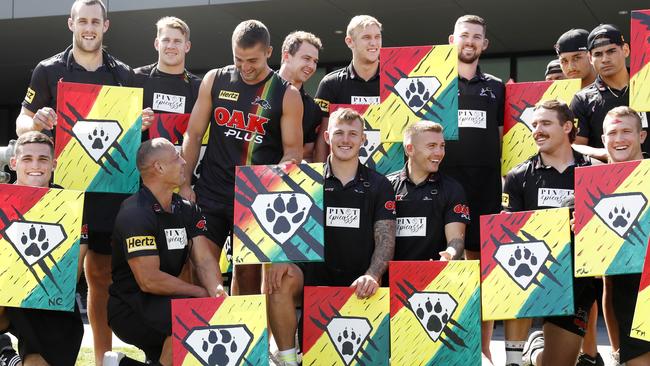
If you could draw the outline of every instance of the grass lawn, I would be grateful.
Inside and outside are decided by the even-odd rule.
[[[81,347],[76,363],[76,366],[91,366],[95,365],[94,353],[92,347]],[[137,360],[143,362],[145,358],[143,352],[136,348],[132,347],[120,347],[112,349],[117,352],[121,352],[132,358]]]

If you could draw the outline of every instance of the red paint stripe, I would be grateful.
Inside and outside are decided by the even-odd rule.
[[[506,133],[519,122],[519,118],[522,112],[526,107],[533,106],[540,100],[548,88],[552,85],[553,81],[544,81],[540,82],[534,82],[514,83],[506,84],[504,122],[504,134]]]
[[[591,208],[594,204],[594,200],[591,195],[595,196],[597,201],[603,195],[608,195],[614,193],[618,188],[633,172],[639,165],[642,161],[627,162],[586,167],[576,168],[575,173],[575,232],[579,233],[593,217],[594,213]]]
[[[395,86],[388,74],[398,79],[402,79],[396,69],[407,75],[412,71],[435,46],[416,46],[412,47],[395,47],[381,48],[380,53],[380,99],[383,103],[392,92],[387,88]]]
[[[64,114],[72,119],[73,123],[76,123],[77,119],[66,104],[71,104],[81,117],[86,117],[92,108],[96,101],[98,96],[102,89],[101,85],[75,83],[67,82],[59,82],[57,94],[57,122],[55,148],[55,156],[58,157],[73,137],[69,134],[62,130],[62,126],[69,131],[73,127],[69,125],[63,115]]]
[[[516,234],[522,229],[535,212],[533,210],[513,213],[505,213],[493,215],[484,215],[480,217],[481,246],[480,250],[481,254],[481,281],[485,280],[497,265],[494,256],[497,246],[492,237],[496,238],[499,242],[508,243],[513,242],[506,233],[503,228],[504,227]]]
[[[20,220],[17,211],[23,216],[48,193],[49,189],[15,185],[2,184],[0,187],[0,208],[9,221]],[[0,219],[0,231],[5,230],[5,222]]]
[[[649,287],[650,287],[650,241],[649,239],[648,246],[648,247],[645,259],[644,265],[639,291],[640,292],[644,290]]]
[[[330,319],[333,315],[332,306],[339,311],[343,307],[354,294],[354,290],[346,287],[312,287],[308,286],[304,288],[304,332],[303,341],[304,353],[308,352],[315,344],[318,339],[325,332],[316,326],[310,317],[315,318],[323,324],[327,324],[327,320],[321,316],[321,309]]]
[[[205,320],[209,322],[219,308],[224,303],[225,297],[220,297],[216,298],[182,299],[172,300],[172,313],[173,351],[173,365],[182,365],[188,351],[182,344],[182,339],[184,339],[188,331],[179,323],[179,318],[188,329],[206,325],[203,321],[199,320],[192,310],[198,314]]]
[[[397,296],[399,295],[403,300],[409,296],[403,294],[401,289],[397,285],[404,286],[404,279],[415,287],[417,291],[423,291],[444,269],[449,262],[433,261],[390,261],[389,266],[390,290],[391,297],[390,302],[390,317],[395,316],[400,309],[404,306]]]
[[[631,40],[630,44],[632,52],[630,58],[630,73],[631,77],[643,69],[643,67],[650,62],[650,10],[642,10],[640,11],[633,11],[631,17]]]

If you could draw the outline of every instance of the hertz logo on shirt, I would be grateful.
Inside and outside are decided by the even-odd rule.
[[[34,98],[36,94],[36,92],[32,89],[28,87],[24,100],[28,103],[32,103]]]
[[[156,250],[157,248],[155,238],[154,236],[133,236],[135,237],[130,237],[126,239],[127,251],[129,253],[146,250]]]
[[[238,101],[239,93],[237,92],[228,91],[224,90],[220,90],[218,98],[221,99],[223,99],[233,101]]]
[[[320,107],[323,112],[329,112],[329,105],[330,105],[329,101],[327,101],[322,99],[314,98],[315,103]]]

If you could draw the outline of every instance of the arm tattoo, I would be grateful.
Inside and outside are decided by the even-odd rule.
[[[366,272],[368,274],[380,280],[388,266],[388,261],[392,260],[393,258],[395,246],[396,224],[395,220],[381,220],[374,223],[374,233],[375,247],[370,266]]]
[[[447,243],[447,247],[449,247],[453,248],[456,252],[456,253],[452,259],[456,260],[462,258],[464,249],[464,240],[461,238],[453,238]]]

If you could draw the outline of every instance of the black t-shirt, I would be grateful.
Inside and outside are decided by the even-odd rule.
[[[158,256],[160,260],[160,270],[173,276],[179,276],[187,260],[190,251],[191,239],[206,234],[206,222],[198,207],[176,194],[172,195],[172,213],[164,211],[155,197],[147,187],[143,186],[138,192],[128,198],[123,202],[117,217],[112,239],[113,243],[112,254],[112,277],[111,294],[115,296],[139,293],[140,289],[128,264],[128,260],[140,256]]]
[[[310,95],[305,91],[304,86],[300,89],[303,105],[303,118],[302,122],[303,132],[303,144],[312,143],[316,141],[323,116],[323,113],[320,107]]]
[[[370,79],[367,82],[358,76],[351,63],[347,67],[339,69],[328,74],[322,79],[316,93],[315,100],[321,108],[325,117],[329,115],[329,104],[380,104],[379,89],[379,67],[377,73]]]
[[[591,165],[591,159],[574,151],[574,165],[568,167],[561,173],[551,166],[544,165],[541,156],[537,154],[515,167],[506,175],[502,201],[504,210],[511,212],[523,211],[561,207],[564,200],[574,196],[574,175],[575,167],[587,166]]]
[[[159,70],[156,63],[140,67],[134,70],[136,86],[144,88],[144,108],[152,108],[155,113],[191,113],[193,107],[198,96],[201,80],[202,79],[186,70],[180,74],[169,74]]]
[[[208,145],[203,159],[201,175],[195,186],[199,206],[207,212],[227,208],[232,208],[234,195],[235,165],[263,165],[279,163],[283,155],[283,148],[281,132],[281,118],[283,114],[283,99],[289,84],[273,71],[262,81],[254,85],[247,84],[240,79],[240,74],[234,66],[228,66],[217,70],[211,91],[212,95],[213,111],[211,118]]]
[[[626,87],[622,90],[617,90],[610,87],[598,76],[593,83],[576,93],[571,103],[571,109],[578,120],[578,125],[579,129],[577,135],[588,138],[588,145],[594,147],[600,148],[604,147],[602,140],[603,129],[602,125],[606,115],[610,110],[616,107],[629,105],[629,88]],[[642,123],[644,130],[650,132],[648,125],[649,116],[647,112],[642,114]],[[647,153],[650,153],[650,138],[646,138],[645,142],[642,145],[642,150]]]
[[[458,119],[459,131],[459,140],[446,140],[446,155],[442,165],[443,172],[445,167],[468,166],[493,167],[497,169],[500,165],[500,146],[499,127],[503,126],[505,95],[505,87],[501,80],[489,74],[484,74],[478,68],[476,75],[470,80],[460,77],[458,81],[459,93]]]
[[[397,233],[394,260],[439,260],[439,252],[446,250],[447,242],[444,230],[446,224],[457,222],[469,225],[470,219],[469,208],[462,186],[454,179],[438,172],[430,174],[428,178],[419,184],[415,184],[409,179],[406,164],[403,169],[387,176],[395,191],[397,222]]]

